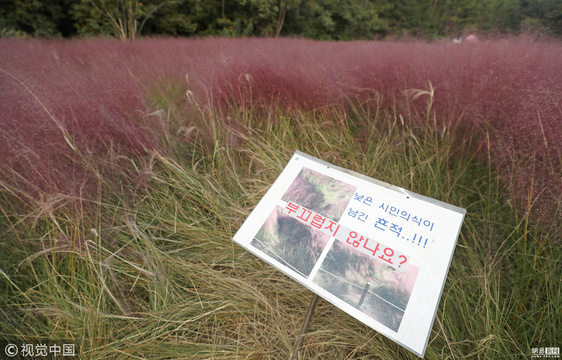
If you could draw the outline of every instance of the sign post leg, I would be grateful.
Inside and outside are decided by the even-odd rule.
[[[302,345],[304,340],[304,336],[306,333],[313,313],[319,298],[318,294],[314,294],[314,295],[311,302],[302,328],[295,349],[293,353],[292,360],[298,360],[298,354]]]

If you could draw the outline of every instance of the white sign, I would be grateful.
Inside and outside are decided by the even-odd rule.
[[[373,179],[335,166],[297,151],[278,178],[235,235],[234,241],[342,310],[421,357],[424,355],[454,250],[466,211],[462,209]]]

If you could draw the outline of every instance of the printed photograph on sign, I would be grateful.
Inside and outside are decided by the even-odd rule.
[[[284,214],[281,207],[276,207],[258,232],[255,236],[251,243],[255,248],[260,250],[269,256],[285,265],[304,277],[308,277],[328,242],[330,236],[322,233],[294,218]]]
[[[281,199],[287,202],[292,201],[308,209],[326,217],[336,222],[339,221],[347,206],[356,191],[356,187],[333,178],[319,173],[304,167]]]
[[[405,272],[398,271],[377,258],[363,253],[345,243],[336,241],[329,251],[313,281],[340,299],[357,308],[370,317],[396,332],[399,328],[418,274],[419,269],[414,266],[408,266]]]

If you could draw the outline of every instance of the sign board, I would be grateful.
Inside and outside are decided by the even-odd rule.
[[[234,236],[234,241],[342,310],[421,357],[424,355],[454,250],[466,210],[414,193],[335,166],[297,151],[275,182]]]

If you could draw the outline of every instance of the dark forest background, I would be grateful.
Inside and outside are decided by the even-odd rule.
[[[225,36],[229,37],[252,36],[287,36],[329,40],[381,39],[387,37],[407,37],[432,39],[454,36],[463,36],[473,31],[483,36],[493,36],[505,34],[523,34],[562,36],[562,0],[141,0],[0,0],[0,35],[4,37],[51,37],[106,36],[132,40],[140,36]]]

